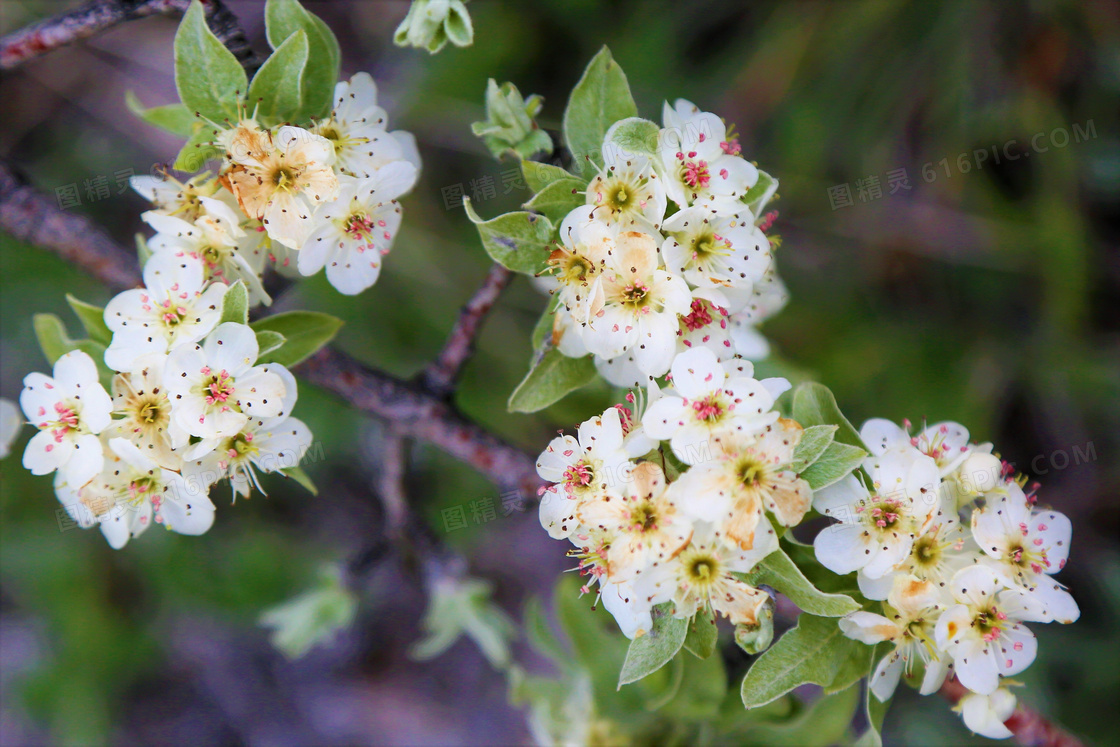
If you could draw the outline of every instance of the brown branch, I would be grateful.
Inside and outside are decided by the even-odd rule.
[[[35,190],[7,163],[0,161],[0,228],[21,241],[53,251],[69,262],[83,268],[107,285],[118,290],[134,287],[142,283],[136,254],[123,249],[85,216],[60,209],[55,201]]]
[[[423,378],[425,385],[434,392],[449,395],[453,390],[463,367],[472,354],[479,329],[486,316],[512,278],[512,272],[496,263],[491,267],[483,283],[461,310],[459,317],[439,356],[425,371]]]
[[[1004,724],[1012,732],[1017,742],[1024,747],[1082,747],[1082,741],[1042,715],[1020,702],[1012,715]],[[954,706],[969,691],[953,676],[945,682],[939,693]]]
[[[189,6],[189,0],[91,0],[76,9],[47,19],[9,34],[0,39],[0,69],[10,70],[29,60],[58,48],[97,34],[122,23],[150,16],[185,12]],[[260,63],[237,19],[219,0],[201,0],[209,27],[246,69],[255,69]]]
[[[521,490],[532,497],[541,483],[536,474],[534,458],[461,415],[439,395],[419,383],[402,381],[364,365],[334,348],[325,348],[293,370],[304,379],[340,396],[354,407],[392,423],[400,435],[427,442],[475,468],[503,490]]]

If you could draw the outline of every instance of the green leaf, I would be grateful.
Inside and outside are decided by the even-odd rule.
[[[516,634],[516,627],[504,612],[491,601],[491,585],[487,582],[471,578],[460,579],[444,577],[433,584],[428,607],[422,622],[426,636],[410,648],[410,656],[418,660],[427,660],[442,654],[463,634],[472,639],[494,668],[505,668],[510,662],[509,642]]]
[[[208,28],[202,4],[197,0],[193,0],[182,19],[174,40],[175,81],[181,101],[191,113],[197,112],[218,123],[226,119],[237,121],[239,97],[247,91],[248,83],[245,71],[235,57]]]
[[[748,583],[756,587],[763,584],[773,587],[785,595],[802,610],[813,615],[824,617],[840,617],[860,609],[860,604],[847,595],[825,593],[815,587],[806,577],[786,553],[779,549],[766,556],[745,578]]]
[[[299,466],[284,468],[280,470],[283,475],[294,480],[314,496],[318,496],[318,490],[308,474]]]
[[[591,61],[580,80],[574,88],[563,116],[563,131],[565,142],[581,172],[589,178],[599,171],[603,164],[601,150],[606,132],[617,121],[637,116],[637,107],[632,97],[626,76],[619,65],[614,61],[608,48],[604,46]]]
[[[858,447],[833,441],[826,449],[810,466],[800,473],[800,477],[807,481],[813,490],[819,490],[835,483],[860,467],[864,459],[868,456],[867,452]]]
[[[547,351],[546,345],[551,345],[552,334],[554,327],[555,312],[560,302],[559,294],[554,294],[550,299],[544,311],[538,320],[531,335],[531,345],[534,351]]]
[[[750,722],[745,728],[741,739],[735,739],[733,743],[750,747],[825,747],[829,745],[842,744],[859,701],[859,688],[849,687],[841,692],[820,697],[807,707],[802,706],[791,716],[778,721],[763,720]]]
[[[490,220],[482,220],[473,209],[469,198],[464,198],[464,207],[469,218],[476,226],[485,249],[492,259],[510,270],[529,275],[535,275],[546,268],[553,227],[548,218],[532,213],[522,211],[506,213]]]
[[[835,435],[835,441],[860,447],[866,449],[856,430],[838,408],[834,395],[827,387],[815,382],[804,382],[795,389],[793,397],[793,418],[804,427],[816,425],[837,425],[838,429]]]
[[[789,468],[796,472],[800,472],[817,460],[834,440],[838,426],[832,425],[815,425],[804,428],[799,442],[794,452],[793,459]]]
[[[270,330],[260,330],[255,332],[259,350],[258,359],[278,349],[286,342],[286,338],[280,333]]]
[[[574,209],[586,204],[585,190],[586,186],[582,181],[573,178],[555,181],[547,185],[523,206],[531,210],[542,213],[555,225],[559,225],[562,220]]]
[[[250,85],[247,105],[256,111],[263,124],[270,126],[285,122],[296,123],[302,121],[303,79],[308,62],[309,46],[306,32],[299,29],[284,41],[265,62],[254,76]]]
[[[229,287],[223,298],[222,311],[219,323],[233,322],[241,324],[248,324],[248,292],[244,282],[239,280]]]
[[[521,165],[527,187],[534,193],[539,192],[553,182],[568,179],[573,179],[579,182],[581,190],[586,189],[587,179],[574,175],[560,167],[545,163],[523,160]]]
[[[615,146],[621,154],[640,154],[650,156],[657,154],[660,133],[660,129],[654,122],[638,117],[631,117],[617,122],[610,127],[605,136],[605,148],[608,144]]]
[[[301,29],[307,35],[308,57],[303,76],[301,114],[305,117],[321,118],[327,115],[331,110],[335,86],[339,78],[341,54],[337,39],[329,27],[320,18],[309,12],[296,0],[267,0],[265,7],[266,36],[271,47],[277,50],[291,36]]]
[[[684,646],[689,652],[702,659],[709,657],[714,653],[718,639],[718,631],[715,615],[710,607],[706,607],[697,612],[689,622]]]
[[[597,374],[593,361],[589,356],[578,358],[569,358],[555,349],[549,349],[532,368],[510,396],[508,407],[510,412],[532,413],[540,410],[558,401],[569,393],[593,381]]]
[[[288,601],[267,610],[260,616],[259,624],[273,629],[270,639],[272,644],[289,658],[301,657],[316,645],[331,638],[339,631],[349,626],[353,620],[357,607],[357,598],[342,582],[342,571],[336,567],[327,567],[320,572],[320,578],[315,587]]]
[[[861,655],[868,647],[843,635],[835,618],[819,617],[804,613],[799,616],[797,626],[785,634],[753,663],[742,683],[741,694],[744,706],[749,709],[769,703],[802,684],[813,683],[828,689],[841,676],[850,659]]]
[[[759,170],[759,178],[755,185],[742,197],[742,201],[749,207],[756,219],[761,218],[761,214],[775,194],[779,185],[777,180],[767,173]]]
[[[215,136],[213,129],[209,124],[195,130],[184,144],[176,158],[172,168],[179,171],[194,172],[201,170],[206,162],[210,160],[220,160],[223,156],[223,151],[213,144]]]
[[[726,696],[728,687],[728,677],[722,657],[716,656],[700,659],[690,656],[681,656],[673,660],[674,667],[679,664],[681,672],[679,683],[674,697],[657,710],[658,715],[668,718],[691,722],[707,721],[716,716]]]
[[[194,115],[185,105],[181,103],[145,108],[133,92],[130,90],[125,92],[125,103],[130,112],[152,125],[184,138],[190,137],[197,120]]]
[[[146,237],[141,233],[136,233],[134,238],[136,243],[138,260],[142,268],[152,256],[152,252],[148,247]]]
[[[654,607],[652,629],[647,633],[636,638],[631,642],[619,676],[618,687],[638,681],[658,670],[671,660],[680,650],[684,644],[689,623],[686,619],[677,618],[672,615],[672,603],[665,603]]]
[[[103,308],[86,303],[67,293],[65,298],[79,319],[90,339],[107,347],[111,343],[113,334],[104,321],[104,312]]]
[[[318,312],[302,311],[294,311],[271,315],[253,322],[250,326],[259,334],[264,331],[271,331],[284,336],[284,343],[266,356],[262,354],[259,361],[277,363],[290,368],[301,362],[331,341],[343,324],[342,320],[330,315]]]

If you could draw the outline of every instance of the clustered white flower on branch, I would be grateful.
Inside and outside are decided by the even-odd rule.
[[[302,127],[286,124],[264,128],[255,112],[260,103],[249,101],[237,122],[207,123],[212,140],[198,144],[219,151],[223,166],[216,176],[206,171],[182,182],[169,175],[133,177],[132,186],[154,204],[142,217],[157,233],[147,241],[152,255],[196,256],[204,260],[204,279],[228,283],[243,280],[249,288],[251,304],[271,303],[261,281],[265,267],[272,266],[284,274],[310,276],[324,269],[331,284],[342,293],[356,295],[375,283],[399,229],[403,214],[397,200],[415,185],[420,161],[412,135],[402,131],[388,132],[386,114],[377,104],[376,85],[367,73],[359,73],[336,86],[330,115]]]
[[[1079,608],[1067,590],[1052,577],[1066,566],[1073,527],[1065,515],[1038,505],[1035,485],[1024,492],[1025,479],[992,453],[992,445],[970,443],[968,430],[956,423],[937,423],[914,435],[890,421],[875,419],[864,424],[860,436],[872,451],[863,466],[866,479],[853,475],[813,495],[814,509],[840,521],[819,533],[814,543],[818,561],[839,575],[856,571],[861,593],[870,600],[882,600],[882,612],[859,611],[840,621],[845,635],[869,644],[886,643],[894,646],[871,674],[870,688],[879,701],[889,700],[902,676],[919,680],[921,694],[935,693],[952,670],[961,684],[981,698],[969,698],[960,709],[969,727],[994,739],[1011,736],[1003,723],[1014,707],[1015,698],[1005,687],[1036,658],[1037,640],[1025,623],[1072,623],[1079,618]],[[988,718],[990,710],[1005,714],[997,719]]]
[[[970,729],[992,737],[1009,736],[1003,723],[1015,706],[1009,680],[1033,661],[1036,641],[1024,623],[1076,620],[1078,606],[1052,576],[1066,563],[1071,524],[1057,511],[1040,510],[989,445],[974,444],[960,424],[937,424],[916,434],[880,419],[853,430],[826,387],[806,382],[785,398],[785,379],[755,379],[749,359],[765,357],[769,347],[753,327],[785,303],[785,290],[775,272],[768,206],[778,182],[744,159],[731,127],[685,100],[664,107],[661,125],[639,118],[624,74],[605,48],[593,59],[571,96],[564,115],[563,136],[574,162],[571,170],[524,160],[521,167],[534,196],[523,211],[484,221],[466,206],[490,257],[548,289],[553,299],[535,331],[533,368],[509,400],[512,411],[538,411],[598,375],[638,391],[627,398],[636,408],[614,407],[554,440],[539,458],[541,523],[553,538],[571,541],[586,594],[593,591],[631,641],[618,685],[636,682],[674,659],[682,647],[701,659],[710,658],[717,644],[717,616],[731,620],[737,645],[758,656],[741,684],[742,701],[748,709],[770,703],[806,682],[839,694],[867,676],[871,698],[886,702],[904,676],[924,693],[935,692],[952,672],[972,693],[958,707]],[[521,102],[514,87],[491,84],[487,121],[476,126],[495,155],[534,150],[524,139],[536,126],[531,119],[512,129],[499,114]],[[796,626],[774,643],[771,596],[776,589],[802,610]],[[818,514],[838,520],[805,546],[789,529]],[[882,722],[867,706],[875,741]]]
[[[260,473],[280,472],[315,490],[298,465],[312,443],[311,430],[291,413],[297,401],[297,382],[288,370],[330,340],[342,322],[322,313],[292,311],[248,323],[252,306],[271,303],[262,281],[266,266],[308,276],[325,267],[329,281],[343,293],[357,294],[375,282],[402,219],[396,199],[414,186],[420,164],[414,141],[406,132],[389,132],[373,80],[365,72],[338,83],[338,43],[322,23],[292,0],[270,0],[265,7],[269,40],[275,51],[251,79],[207,27],[202,6],[195,1],[184,16],[175,40],[176,81],[182,103],[146,110],[129,101],[140,117],[187,137],[177,168],[214,156],[222,162],[217,174],[203,172],[181,181],[169,175],[133,178],[132,186],[153,204],[142,217],[157,233],[139,246],[144,286],[119,293],[102,309],[68,297],[89,338],[70,340],[60,318],[37,314],[34,327],[54,372],[28,374],[19,405],[37,431],[24,452],[24,465],[36,475],[55,474],[55,493],[73,519],[83,527],[99,526],[110,544],[117,549],[155,523],[184,534],[202,534],[212,526],[216,510],[208,494],[215,484],[228,479],[234,497],[263,491]]]
[[[749,361],[720,362],[709,348],[697,348],[677,355],[671,366],[672,387],[663,391],[651,383],[640,414],[619,405],[580,425],[578,436],[556,437],[538,459],[538,474],[550,484],[541,490],[540,521],[553,538],[570,540],[587,581],[585,592],[598,582],[601,599],[630,639],[650,633],[654,606],[671,602],[673,616],[688,621],[698,612],[724,614],[735,624],[755,629],[768,595],[739,578],[778,547],[777,527],[797,525],[810,507],[811,487],[789,468],[803,432],[801,426],[772,409],[776,398],[790,386],[784,379],[755,380]]]
[[[709,347],[722,360],[739,356],[765,358],[769,348],[754,326],[784,306],[785,292],[776,271],[771,248],[779,243],[765,234],[777,214],[762,212],[774,191],[756,199],[744,200],[760,182],[760,171],[741,156],[739,142],[722,120],[681,98],[671,107],[666,102],[655,155],[628,151],[629,141],[620,131],[636,126],[624,119],[607,132],[601,149],[603,165],[584,189],[585,205],[570,211],[561,222],[557,247],[550,255],[543,285],[558,296],[551,340],[567,356],[593,355],[600,375],[618,386],[641,386],[666,373],[675,354],[693,347]]]
[[[638,117],[625,75],[605,47],[592,61],[570,97],[564,116],[563,137],[573,161],[570,170],[523,159],[525,181],[534,194],[522,211],[483,221],[467,203],[467,211],[492,259],[531,278],[553,297],[534,335],[535,354],[531,371],[509,401],[513,411],[538,410],[599,375],[617,386],[642,387],[666,374],[675,355],[693,348],[709,348],[720,361],[740,357],[756,360],[769,356],[769,345],[756,326],[785,306],[787,295],[773,259],[780,237],[766,235],[778,213],[767,208],[776,195],[777,181],[744,158],[734,127],[683,98],[663,106],[661,125]],[[515,86],[490,82],[487,97],[488,120],[474,126],[497,157],[510,152],[524,158],[541,150],[542,132],[531,119],[542,105],[538,96],[523,100]]]

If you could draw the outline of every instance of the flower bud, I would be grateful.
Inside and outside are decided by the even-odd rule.
[[[1002,472],[1002,464],[999,458],[989,453],[972,452],[960,466],[958,474],[958,480],[963,494],[969,497],[974,497],[989,492],[999,485]]]
[[[755,625],[740,624],[735,627],[735,641],[747,654],[757,654],[768,649],[773,639],[774,630],[773,619],[773,608],[772,603],[768,603],[759,610],[758,621]]]

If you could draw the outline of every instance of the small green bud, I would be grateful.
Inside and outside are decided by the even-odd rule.
[[[770,645],[773,639],[774,630],[773,619],[773,605],[771,600],[759,611],[757,624],[753,625],[740,624],[735,627],[735,641],[747,654],[757,654],[766,650]]]
[[[543,98],[534,94],[524,99],[514,84],[507,82],[499,86],[494,79],[490,79],[487,86],[486,101],[487,120],[473,123],[472,130],[476,136],[481,137],[496,159],[511,151],[523,159],[528,159],[536,153],[551,152],[553,147],[551,139],[546,132],[538,128],[534,118],[540,111],[543,105]]]
[[[433,54],[441,50],[448,41],[459,47],[465,47],[473,44],[473,26],[465,5],[465,0],[414,0],[406,16],[394,33],[394,43],[401,47],[408,46],[426,49]]]

